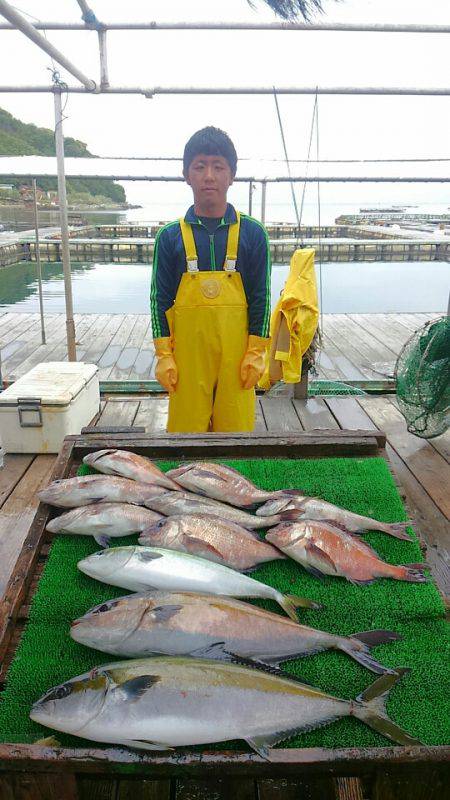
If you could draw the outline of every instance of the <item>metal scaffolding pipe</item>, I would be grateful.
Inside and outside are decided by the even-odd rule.
[[[55,141],[58,172],[58,191],[61,234],[61,247],[64,276],[66,319],[67,348],[69,361],[76,361],[75,327],[74,323],[70,257],[69,242],[68,213],[64,164],[64,152],[63,121],[61,98],[61,90],[55,90],[54,95],[55,123]]]
[[[100,28],[98,31],[99,55],[100,61],[100,89],[104,90],[109,88],[109,81],[107,57],[107,34],[105,30]]]
[[[44,320],[43,292],[42,289],[42,275],[40,255],[39,227],[38,222],[37,188],[36,180],[34,177],[33,182],[34,217],[35,229],[35,253],[38,281],[38,290],[40,314],[41,330],[41,340],[42,344],[46,343],[45,327]]]
[[[0,15],[4,16],[14,27],[20,31],[82,83],[87,90],[94,91],[96,88],[96,84],[75,67],[64,55],[36,30],[36,28],[4,0],[0,0]]]
[[[368,95],[391,96],[450,96],[450,87],[358,87],[352,86],[332,87],[303,86],[305,87],[276,87],[277,95]],[[126,87],[113,86],[106,88],[95,87],[95,95],[102,93],[114,95],[143,95],[147,98],[151,98],[156,95],[191,95],[195,94],[212,95],[273,95],[273,87],[244,86],[240,87],[213,87],[207,86],[193,87],[189,86],[147,87],[138,87],[132,86]],[[0,89],[0,93],[38,93],[53,92],[53,85],[34,85],[26,86],[2,85]],[[86,89],[78,86],[68,86],[66,90],[70,93],[86,93]],[[92,94],[92,90],[87,93]]]
[[[185,31],[200,30],[209,31],[214,30],[223,31],[227,30],[234,31],[294,31],[317,32],[358,32],[381,33],[450,33],[450,25],[410,24],[375,24],[353,23],[319,23],[275,22],[271,23],[245,22],[212,22],[208,21],[188,22],[158,22],[154,21],[133,23],[128,22],[101,23],[104,29],[114,31],[125,31],[148,30],[157,31],[172,30]],[[65,23],[48,21],[35,23],[35,28],[41,30],[56,30],[79,31],[86,30],[86,25],[79,23]],[[9,30],[14,29],[9,25],[0,24],[0,29]]]
[[[287,182],[330,183],[450,183],[450,176],[423,176],[419,177],[413,176],[390,177],[386,176],[377,177],[367,176],[315,176],[303,175],[299,176],[266,178],[250,177],[235,177],[234,182],[248,183],[252,181],[256,183],[283,183]],[[98,174],[68,173],[67,178],[98,179],[109,179],[119,181],[179,182],[184,182],[184,178],[180,176],[148,175],[144,174],[134,175],[112,173]],[[28,178],[32,177],[41,178],[55,177],[55,172],[13,172],[2,170],[0,161],[0,175],[10,178]]]

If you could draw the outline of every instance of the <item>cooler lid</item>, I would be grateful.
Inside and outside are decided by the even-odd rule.
[[[56,405],[61,406],[68,405],[80,392],[99,370],[95,364],[86,364],[82,362],[44,362],[31,369],[28,373],[20,378],[0,394],[0,407],[13,405],[20,398],[33,398],[40,399],[42,405]]]

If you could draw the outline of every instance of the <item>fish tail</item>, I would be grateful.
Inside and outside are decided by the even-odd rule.
[[[405,521],[407,522],[389,523],[380,523],[380,529],[384,532],[394,537],[399,539],[408,541],[412,541],[412,537],[406,532],[406,528],[411,526],[411,521]]]
[[[320,609],[322,605],[307,598],[295,595],[277,593],[277,600],[286,613],[293,621],[298,622],[296,610],[299,608]]]
[[[408,582],[412,582],[419,583],[428,582],[428,577],[424,574],[424,570],[428,569],[428,565],[421,563],[416,563],[412,564],[399,565],[398,569],[400,573],[398,577],[403,580]]]
[[[362,721],[369,727],[398,744],[406,746],[416,746],[423,745],[420,741],[411,736],[387,716],[385,708],[385,698],[401,677],[410,671],[405,668],[401,668],[392,673],[386,673],[377,679],[351,704],[350,715],[354,716]]]
[[[378,629],[376,630],[364,631],[353,634],[339,644],[339,649],[341,650],[363,666],[375,673],[382,674],[395,672],[392,669],[385,667],[381,664],[370,654],[369,649],[373,646],[398,640],[403,638],[400,634],[388,630]]]

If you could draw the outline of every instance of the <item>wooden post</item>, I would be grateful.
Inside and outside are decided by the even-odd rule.
[[[303,359],[302,366],[302,373],[300,382],[294,384],[294,391],[293,395],[295,399],[307,399],[308,395],[308,379],[309,365],[307,361]]]

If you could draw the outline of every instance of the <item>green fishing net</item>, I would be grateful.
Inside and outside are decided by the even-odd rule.
[[[398,358],[395,371],[396,388],[399,407],[407,423],[408,431],[423,438],[429,439],[444,433],[449,425],[450,395],[450,317],[444,316],[436,320],[431,321],[416,331],[405,344]]]

